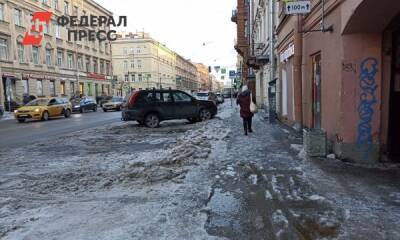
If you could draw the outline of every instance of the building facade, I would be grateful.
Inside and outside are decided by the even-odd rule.
[[[112,43],[114,74],[118,80],[118,94],[123,96],[134,90],[150,88],[166,88],[186,90],[187,91],[199,89],[199,84],[197,80],[197,69],[190,61],[185,59],[181,56],[157,41],[151,38],[149,33],[119,33],[117,40]]]
[[[31,95],[38,97],[58,96],[69,97],[76,95],[86,95],[96,97],[102,94],[111,94],[111,48],[109,42],[90,41],[74,42],[68,41],[67,29],[58,25],[56,21],[57,16],[66,15],[80,16],[85,15],[112,16],[112,13],[92,0],[75,1],[67,0],[63,1],[51,0],[36,1],[32,0],[0,0],[0,63],[2,79],[1,103],[8,107],[8,101],[21,103],[24,95]],[[24,35],[31,27],[31,20],[33,13],[40,11],[49,11],[54,12],[52,22],[44,27],[44,39],[40,46],[23,46],[22,41]]]
[[[243,59],[243,64],[240,69],[237,69],[239,76],[243,83],[247,85],[252,92],[254,97],[256,94],[256,90],[255,73],[254,71],[257,66],[255,63],[254,56],[251,50],[251,31],[253,22],[251,19],[253,18],[251,8],[252,10],[252,0],[237,0],[237,8],[232,11],[231,21],[236,23],[237,29],[237,34],[234,47],[237,52]]]
[[[328,149],[340,158],[367,163],[383,160],[399,161],[400,131],[400,115],[397,107],[400,103],[400,75],[399,70],[400,54],[400,2],[393,0],[376,1],[372,0],[346,0],[342,1],[328,0],[311,0],[311,12],[303,15],[286,15],[284,2],[275,0],[254,0],[249,3],[248,13],[251,28],[249,56],[254,49],[254,60],[257,78],[257,96],[263,96],[261,89],[267,90],[268,102],[272,92],[276,98],[275,106],[278,120],[298,129],[318,129],[327,133]],[[263,55],[268,50],[270,58],[262,64]],[[271,82],[276,82],[275,91],[271,92]],[[265,79],[268,85],[261,83]]]
[[[199,89],[199,83],[197,77],[197,69],[195,65],[189,60],[188,60],[177,54],[176,55],[176,77],[177,89],[187,91],[195,91]]]
[[[203,90],[212,90],[212,84],[209,72],[209,68],[203,64],[201,63],[195,63],[196,69],[197,67],[198,76],[198,80],[200,85],[200,89]]]

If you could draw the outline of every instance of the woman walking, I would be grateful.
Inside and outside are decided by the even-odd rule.
[[[240,116],[241,116],[243,120],[244,134],[248,136],[248,132],[251,133],[253,132],[252,127],[252,120],[253,114],[250,109],[250,105],[252,100],[251,97],[251,92],[246,85],[244,85],[241,90],[242,90],[238,96],[237,101],[237,105],[240,105]]]

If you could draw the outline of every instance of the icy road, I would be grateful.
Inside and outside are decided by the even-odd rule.
[[[165,122],[159,129],[148,129],[133,123],[115,123],[92,129],[61,135],[57,138],[14,148],[3,148],[0,153],[0,239],[15,240],[59,240],[200,239],[361,239],[400,239],[400,169],[395,166],[358,166],[330,159],[308,159],[299,154],[302,142],[297,134],[278,125],[269,125],[261,111],[254,119],[255,133],[247,137],[242,135],[241,122],[236,108],[231,108],[228,102],[222,106],[216,118],[208,122],[189,124],[184,121]]]

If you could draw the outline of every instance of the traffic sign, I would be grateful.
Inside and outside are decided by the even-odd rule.
[[[234,79],[236,76],[236,71],[232,70],[230,71],[229,72],[229,78]]]
[[[286,4],[285,11],[287,15],[298,14],[303,14],[310,13],[311,11],[311,5],[310,1],[296,1],[294,2],[287,2]]]

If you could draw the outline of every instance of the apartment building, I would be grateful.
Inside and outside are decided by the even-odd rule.
[[[195,91],[199,89],[199,83],[197,79],[197,69],[196,67],[191,61],[184,58],[178,54],[176,54],[176,79],[177,89],[183,90],[186,91]]]
[[[198,76],[198,80],[200,85],[200,89],[203,90],[212,90],[212,85],[209,72],[209,68],[205,65],[201,63],[195,63],[196,69],[197,67]]]
[[[74,42],[68,41],[67,28],[59,26],[56,21],[57,16],[80,16],[85,15],[112,16],[112,13],[92,0],[13,0],[0,0],[0,63],[2,79],[1,104],[8,101],[21,103],[24,95],[31,95],[38,97],[58,96],[69,97],[76,95],[86,95],[96,97],[102,94],[111,94],[111,48],[109,42],[90,41]],[[33,12],[48,11],[53,12],[52,23],[44,25],[44,39],[40,46],[23,46],[22,41],[25,33],[30,29]],[[109,30],[107,26],[104,30]]]
[[[176,89],[182,86],[181,80],[185,77],[185,84],[193,83],[193,72],[189,71],[190,66],[188,64],[188,70],[183,74],[184,69],[178,73],[180,74],[179,85],[177,82],[177,54],[159,42],[150,37],[149,33],[117,33],[117,40],[112,43],[112,49],[113,71],[118,80],[117,86],[118,94],[124,96],[133,90],[151,88],[169,88]],[[182,65],[182,60],[178,60],[180,65]]]
[[[400,36],[400,2],[393,0],[376,1],[372,0],[311,0],[311,13],[299,15],[290,15],[285,13],[286,1],[270,0],[246,0],[248,10],[246,24],[251,27],[249,32],[245,29],[237,35],[249,34],[249,52],[247,60],[244,56],[244,64],[255,69],[257,86],[264,89],[268,87],[267,97],[271,100],[270,94],[274,93],[277,117],[280,121],[297,129],[317,129],[326,133],[328,149],[340,158],[365,163],[369,163],[384,160],[398,161],[400,157],[399,147],[400,141],[400,115],[397,107],[400,103],[399,42]],[[275,83],[273,93],[270,83]],[[242,0],[238,0],[239,6],[243,6]],[[261,88],[257,96],[262,95]],[[264,57],[268,51],[269,58]],[[239,23],[239,14],[236,19]]]

